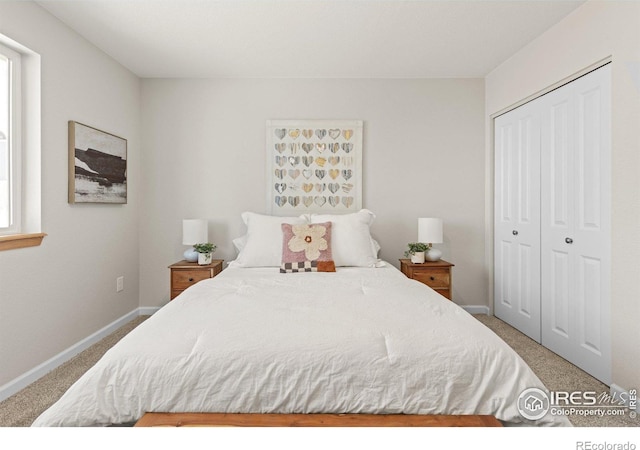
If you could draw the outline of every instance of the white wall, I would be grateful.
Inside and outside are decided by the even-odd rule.
[[[183,218],[204,218],[210,221],[209,239],[220,247],[214,257],[230,260],[235,256],[231,241],[245,232],[240,215],[245,210],[265,213],[265,124],[268,119],[360,119],[364,121],[363,181],[363,205],[378,216],[371,230],[382,246],[381,257],[397,265],[408,243],[417,240],[417,217],[443,217],[445,241],[441,246],[445,258],[455,264],[453,298],[459,304],[488,305],[484,259],[484,80],[253,80],[144,80],[142,85],[143,159],[143,199],[141,221],[141,306],[163,305],[169,298],[169,264],[182,259],[181,222]]]
[[[486,99],[487,173],[489,173],[493,154],[490,140],[492,124],[490,115],[502,110],[607,57],[612,56],[612,168],[613,172],[612,201],[612,289],[611,296],[613,360],[612,368],[613,382],[626,389],[637,388],[640,378],[640,329],[638,325],[640,316],[640,267],[637,260],[640,252],[640,135],[637,128],[640,123],[640,84],[638,69],[640,62],[640,2],[610,2],[590,1],[575,11],[489,74],[486,78]],[[489,193],[486,198],[488,212],[492,198]],[[492,263],[488,257],[488,268]]]
[[[40,54],[42,66],[42,147],[41,161],[42,191],[42,231],[48,234],[41,246],[0,252],[0,386],[8,382],[138,307],[138,230],[140,178],[140,80],[32,2],[0,2],[0,32]],[[128,139],[128,205],[71,205],[67,203],[67,120],[75,120]],[[125,276],[125,291],[115,292],[115,278],[120,275]]]

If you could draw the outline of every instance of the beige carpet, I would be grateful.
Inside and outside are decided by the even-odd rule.
[[[0,403],[0,427],[20,427],[29,426],[39,414],[51,405],[87,370],[95,364],[105,352],[125,335],[149,316],[141,316],[100,341],[13,396]],[[608,387],[498,319],[490,316],[479,315],[474,316],[491,329],[513,348],[530,366],[547,387],[552,390],[609,392]],[[574,426],[604,427],[640,426],[640,419],[632,420],[627,413],[624,417],[569,417]]]
[[[110,348],[129,332],[150,316],[139,316],[110,335],[90,347],[19,392],[0,403],[0,427],[28,427],[41,413],[58,400],[67,389],[85,372],[94,365],[104,354]]]
[[[539,344],[504,322],[492,316],[476,315],[475,317],[491,329],[518,353],[532,369],[550,391],[593,391],[597,393],[609,393],[609,387]],[[640,418],[631,419],[627,410],[625,415],[620,417],[593,417],[569,416],[569,419],[574,426],[585,427],[635,427],[640,426]]]

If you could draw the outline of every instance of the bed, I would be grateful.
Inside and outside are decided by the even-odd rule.
[[[34,422],[33,426],[100,426],[135,423],[147,412],[178,413],[482,415],[494,416],[506,425],[570,425],[565,418],[548,415],[536,421],[525,420],[517,411],[517,398],[527,387],[545,388],[532,371],[506,343],[460,307],[419,282],[407,278],[393,265],[377,261],[372,267],[337,266],[334,272],[282,273],[275,267],[247,267],[233,263],[216,277],[196,283],[128,334]]]

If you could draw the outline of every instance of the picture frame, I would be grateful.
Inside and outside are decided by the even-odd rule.
[[[96,203],[127,204],[127,140],[123,138],[75,121],[68,121],[68,144],[69,173],[68,202],[72,204],[79,203]]]
[[[362,146],[363,124],[362,120],[268,120],[266,126],[267,212],[272,215],[285,216],[309,213],[346,213],[359,211],[362,207]]]

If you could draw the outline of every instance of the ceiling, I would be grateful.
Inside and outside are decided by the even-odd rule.
[[[42,0],[37,3],[140,77],[229,78],[469,78],[482,77],[583,3],[571,0],[439,0],[406,1],[396,0],[77,0],[70,1]]]

